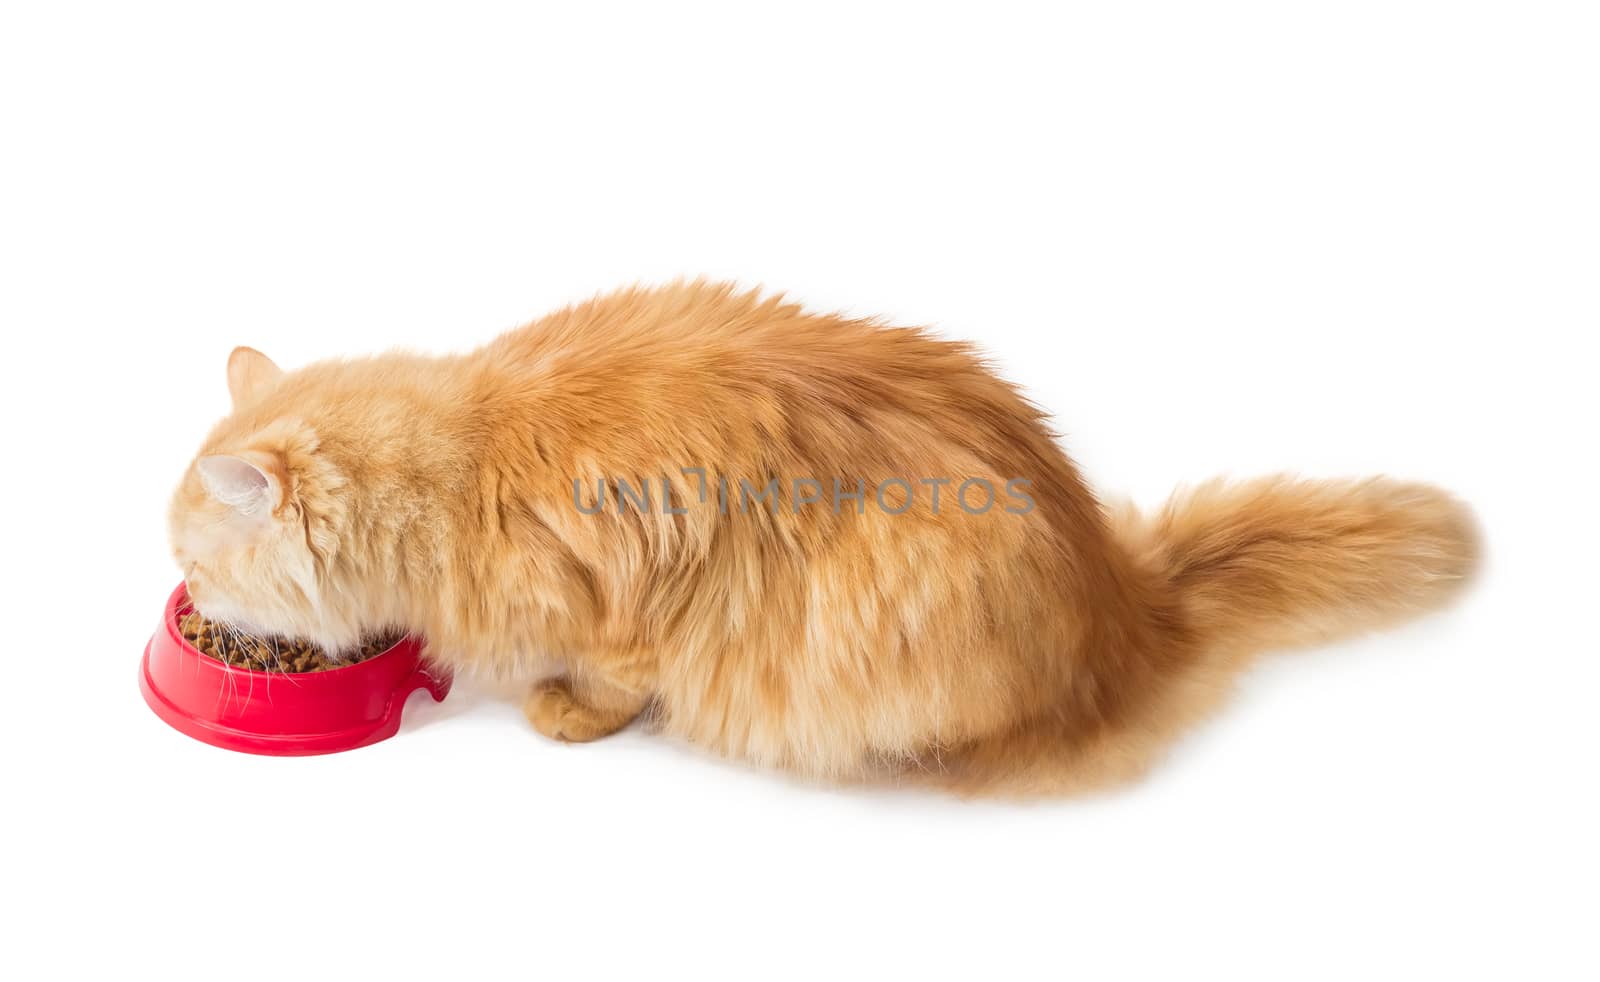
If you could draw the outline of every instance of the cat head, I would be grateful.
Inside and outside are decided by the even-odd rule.
[[[226,373],[234,411],[217,425],[182,478],[172,500],[169,515],[170,542],[195,606],[204,616],[256,634],[304,638],[335,650],[357,644],[362,633],[361,611],[345,598],[335,570],[347,524],[349,483],[304,413],[317,405],[293,384],[295,379],[258,351],[242,346],[231,353]]]

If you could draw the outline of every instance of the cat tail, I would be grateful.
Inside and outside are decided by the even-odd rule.
[[[1215,711],[1255,654],[1352,635],[1446,606],[1466,585],[1478,562],[1478,527],[1468,507],[1437,488],[1394,480],[1308,481],[1272,476],[1251,481],[1212,481],[1177,494],[1160,511],[1144,515],[1128,506],[1110,513],[1110,530],[1130,562],[1131,608],[1147,615],[1130,614],[1085,651],[1094,658],[1070,687],[1070,709],[1029,718],[940,759],[932,779],[965,795],[1033,796],[1100,791],[1142,776],[1182,732]]]
[[[1181,732],[1205,718],[1225,700],[1241,669],[1258,653],[1355,634],[1442,607],[1461,591],[1477,565],[1480,539],[1468,507],[1438,488],[1389,480],[1306,481],[1275,477],[1243,482],[1213,481],[1177,494],[1160,511],[1145,516],[1128,507],[1111,514],[1111,529],[1136,571],[1133,608],[1147,611],[1145,626],[1114,630],[1094,650],[1103,652],[1088,678],[1073,690],[1071,710],[1029,719],[942,759],[935,780],[964,794],[1053,795],[1102,790],[1140,777]],[[1118,643],[1146,654],[1139,659]]]
[[[1428,485],[1384,479],[1316,481],[1272,477],[1244,482],[1212,481],[1175,495],[1158,514],[1142,517],[1126,513],[1118,536],[1164,579],[1177,604],[1190,640],[1200,652],[1241,658],[1268,649],[1305,645],[1375,629],[1444,606],[1460,592],[1477,566],[1480,551],[1478,529],[1470,508],[1446,492]]]

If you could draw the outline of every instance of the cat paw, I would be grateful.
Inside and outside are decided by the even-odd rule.
[[[631,717],[619,719],[617,714],[590,707],[582,702],[574,695],[566,678],[559,677],[543,680],[535,685],[524,705],[525,714],[535,729],[545,737],[564,742],[588,742],[613,733],[625,726]]]

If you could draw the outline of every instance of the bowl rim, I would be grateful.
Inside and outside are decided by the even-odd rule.
[[[299,682],[344,677],[348,673],[389,658],[401,649],[419,644],[419,640],[411,634],[404,635],[388,648],[368,658],[347,665],[310,672],[284,672],[262,671],[234,666],[204,653],[185,638],[178,624],[179,611],[184,608],[193,609],[185,582],[180,582],[168,599],[164,608],[163,623],[170,636],[186,655],[199,659],[201,664],[210,664],[222,672],[266,679],[291,679]]]

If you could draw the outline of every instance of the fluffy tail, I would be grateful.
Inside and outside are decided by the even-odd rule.
[[[1432,486],[1385,480],[1314,482],[1270,478],[1243,483],[1212,482],[1176,496],[1158,513],[1143,517],[1130,508],[1113,516],[1114,535],[1147,578],[1156,628],[1132,642],[1146,647],[1147,660],[1119,657],[1115,647],[1097,664],[1087,709],[1030,719],[943,759],[936,780],[968,794],[1059,794],[1106,788],[1141,775],[1180,732],[1216,709],[1249,657],[1264,650],[1306,644],[1378,627],[1445,605],[1465,585],[1478,560],[1478,535],[1468,507]]]
[[[1426,485],[1379,479],[1356,481],[1300,481],[1278,477],[1242,483],[1211,482],[1174,497],[1159,514],[1123,526],[1123,540],[1163,573],[1175,592],[1193,639],[1204,649],[1246,655],[1265,649],[1312,643],[1389,624],[1444,605],[1461,589],[1475,568],[1479,552],[1477,528],[1469,508],[1445,492]]]

